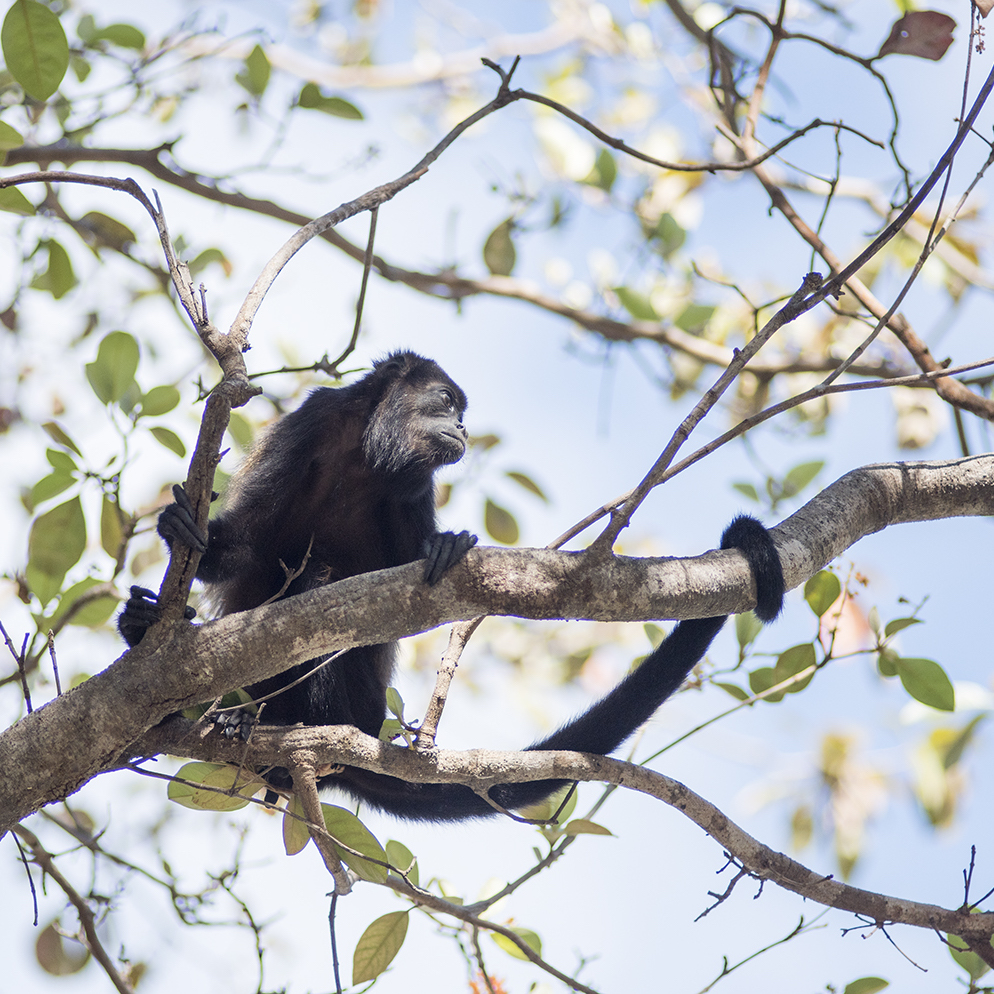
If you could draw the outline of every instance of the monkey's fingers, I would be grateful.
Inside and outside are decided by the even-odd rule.
[[[183,487],[175,485],[172,490],[177,503],[166,506],[160,514],[157,527],[159,534],[171,547],[174,542],[178,542],[203,554],[207,551],[208,544],[207,537],[197,524],[193,507]]]
[[[459,533],[448,532],[438,533],[429,540],[424,573],[425,582],[432,586],[436,584],[450,567],[459,562],[478,541],[478,537],[466,530]]]

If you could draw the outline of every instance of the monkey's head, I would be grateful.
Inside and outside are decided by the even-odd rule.
[[[467,405],[465,393],[435,362],[411,352],[397,352],[376,363],[366,379],[375,402],[362,441],[367,462],[375,471],[389,473],[420,472],[429,477],[442,465],[457,462],[466,452],[468,435],[462,421]]]

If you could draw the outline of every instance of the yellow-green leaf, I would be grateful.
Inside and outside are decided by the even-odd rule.
[[[529,959],[512,940],[500,933],[493,933],[492,938],[497,945],[513,957],[524,960]],[[519,928],[510,929],[523,940],[537,955],[541,956],[541,941],[537,933],[531,930]]]
[[[778,684],[815,665],[816,661],[816,653],[812,643],[805,643],[787,649],[778,657],[774,670],[774,684]],[[807,687],[813,677],[813,673],[787,689],[786,693],[796,693]]]
[[[141,396],[139,416],[160,416],[174,409],[180,401],[180,391],[172,385],[162,385],[153,388]]]
[[[749,683],[753,694],[760,694],[774,686],[779,682],[776,678],[775,671],[772,667],[761,667],[749,673]],[[769,703],[777,703],[783,699],[785,693],[781,691],[762,698]]]
[[[96,396],[106,405],[120,400],[132,385],[139,362],[139,347],[134,337],[123,331],[114,331],[104,337],[100,343],[96,359],[85,366],[86,376]]]
[[[349,120],[363,120],[363,115],[360,109],[353,104],[340,97],[332,96],[325,96],[317,85],[313,83],[307,83],[301,89],[297,102],[300,107],[306,109],[313,109],[337,117]]]
[[[186,453],[185,445],[176,433],[165,427],[157,426],[149,429],[151,433],[159,443],[180,457],[184,457]]]
[[[532,478],[525,474],[517,471],[507,471],[506,476],[547,503],[548,498],[540,487]]]
[[[302,820],[305,816],[303,807],[298,797],[293,794],[283,816],[282,827],[282,833],[285,850],[288,856],[292,856],[303,850],[311,839],[306,822]]]
[[[862,977],[846,985],[844,990],[844,994],[875,994],[889,986],[889,982],[881,978],[875,977]]]
[[[513,218],[507,218],[495,227],[485,241],[483,249],[483,258],[486,266],[492,275],[511,276],[516,260],[516,252],[511,235],[514,228]]]
[[[78,281],[75,276],[69,256],[64,247],[55,240],[45,240],[39,243],[39,248],[48,251],[48,267],[44,272],[40,273],[32,279],[30,286],[34,289],[50,292],[55,299],[60,299],[77,285]]]
[[[419,869],[415,857],[404,844],[396,840],[388,840],[385,849],[389,863],[401,873],[406,873],[409,880],[415,886],[419,886]]]
[[[488,498],[485,504],[485,517],[484,522],[487,533],[494,539],[502,544],[513,545],[519,540],[519,530],[516,520],[511,513]]]
[[[805,582],[804,593],[805,599],[816,616],[821,617],[838,598],[841,592],[841,583],[835,574],[826,570],[821,570]]]
[[[355,949],[353,961],[353,986],[373,980],[385,971],[402,947],[408,929],[408,913],[404,911],[395,911],[382,916],[369,925],[360,938]]]
[[[587,819],[574,819],[565,826],[565,834],[571,836],[582,834],[588,834],[606,836],[610,836],[613,834],[610,830],[603,826]]]
[[[106,623],[121,603],[114,597],[106,596],[91,601],[71,615],[69,624],[85,627],[98,627]],[[87,577],[67,589],[61,596],[54,613],[45,623],[45,628],[53,628],[77,601],[84,594],[94,587],[103,584],[97,577]]]
[[[0,210],[24,216],[29,216],[35,213],[35,207],[17,187],[9,187],[0,190]]]
[[[102,501],[101,520],[101,546],[112,558],[116,559],[120,550],[124,532],[123,524],[124,514],[116,503],[105,494]]]
[[[202,762],[192,762],[182,766],[176,774],[177,779],[169,783],[167,795],[170,800],[189,808],[212,811],[233,811],[243,808],[249,803],[249,799],[266,785],[265,781],[253,774],[233,766]],[[221,793],[228,790],[236,790],[234,794]]]
[[[58,17],[45,5],[34,0],[15,0],[7,12],[0,30],[0,39],[7,69],[26,92],[37,100],[45,101],[57,90],[69,66],[69,50],[67,38]]]
[[[375,837],[352,812],[337,806],[322,804],[326,828],[335,840],[363,855],[380,861],[385,864],[387,860],[386,854]],[[353,855],[339,848],[335,847],[341,861],[356,873],[361,878],[371,882],[385,883],[388,873],[386,866]]]
[[[81,451],[60,425],[53,421],[42,423],[41,427],[49,436],[53,441],[70,449],[80,455],[82,455]]]
[[[267,88],[271,72],[270,62],[261,46],[257,43],[244,62],[244,71],[237,73],[234,79],[254,97],[261,97]]]
[[[67,571],[78,562],[85,548],[86,542],[85,520],[80,500],[78,496],[39,516],[32,525],[29,536],[29,558],[27,572],[29,587],[38,594],[43,589],[51,597],[58,590]],[[42,576],[55,582],[55,590],[51,590],[51,584],[44,583]],[[40,581],[36,589],[35,580]]]

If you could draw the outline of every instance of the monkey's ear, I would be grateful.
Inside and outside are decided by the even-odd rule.
[[[433,587],[449,568],[459,562],[473,546],[477,545],[478,537],[464,530],[459,533],[449,532],[437,533],[427,541],[424,581]]]

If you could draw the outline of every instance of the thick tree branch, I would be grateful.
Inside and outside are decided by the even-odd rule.
[[[419,563],[358,576],[294,597],[202,625],[164,625],[158,639],[147,639],[107,669],[25,717],[0,736],[0,833],[42,805],[65,797],[117,761],[122,750],[168,714],[284,670],[301,661],[341,648],[389,641],[483,614],[545,619],[644,620],[680,617],[707,617],[746,610],[754,604],[753,581],[744,557],[736,550],[716,551],[694,559],[597,558],[581,553],[476,548],[434,588],[423,585]],[[796,587],[862,537],[894,524],[963,515],[994,515],[994,455],[950,461],[878,464],[846,474],[773,530],[788,587]]]

